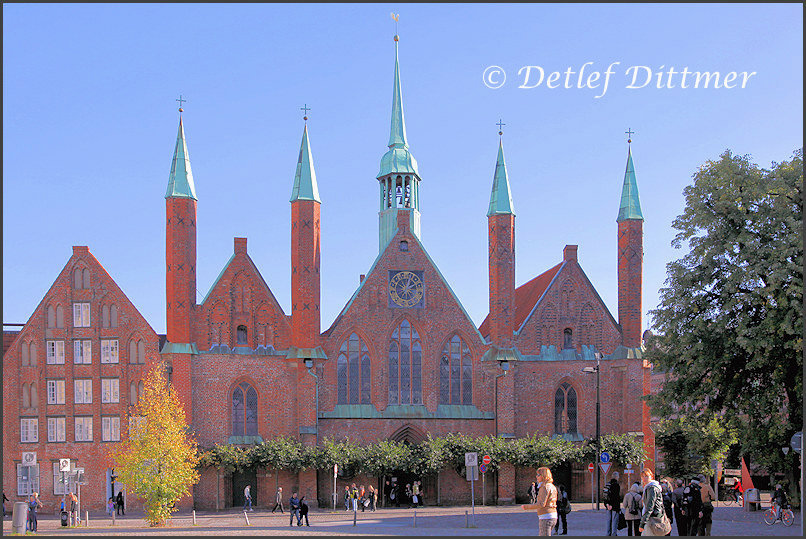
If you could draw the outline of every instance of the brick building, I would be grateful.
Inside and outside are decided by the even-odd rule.
[[[3,402],[4,490],[13,501],[36,489],[51,508],[65,487],[59,483],[58,458],[72,458],[73,468],[84,468],[83,508],[100,511],[113,486],[105,449],[117,442],[150,363],[161,358],[170,364],[171,377],[202,448],[225,443],[250,444],[287,434],[309,444],[346,434],[360,441],[391,439],[417,443],[428,433],[492,434],[506,439],[544,433],[580,442],[595,435],[596,378],[581,369],[601,365],[601,433],[632,433],[642,438],[649,457],[655,453],[649,413],[640,398],[650,391],[651,368],[642,357],[642,217],[631,153],[628,157],[618,217],[618,320],[609,312],[578,262],[577,245],[567,245],[555,266],[515,288],[515,211],[501,142],[487,211],[490,313],[479,327],[474,324],[420,240],[420,171],[406,141],[396,36],[391,136],[377,176],[379,199],[379,254],[336,319],[323,332],[320,317],[320,199],[306,124],[291,194],[291,313],[286,315],[250,257],[246,238],[234,238],[234,252],[200,304],[196,302],[196,194],[181,117],[166,197],[166,293],[167,335],[157,335],[86,247],[73,247],[73,255],[20,332],[4,331]],[[232,474],[205,468],[192,498],[181,505],[210,509],[239,505],[246,482],[258,506],[269,505],[276,485],[303,492],[329,506],[333,475],[325,470],[293,474],[262,469]],[[535,472],[505,465],[487,480],[487,492],[500,503],[522,499]],[[440,503],[469,501],[466,480],[451,469],[423,479],[427,503]],[[555,475],[578,500],[590,493],[590,475],[581,467],[555,470]],[[37,466],[23,467],[23,453],[36,452]],[[345,481],[377,482],[378,478],[340,478],[336,488],[343,489]]]

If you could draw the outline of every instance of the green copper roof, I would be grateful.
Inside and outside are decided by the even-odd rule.
[[[515,214],[508,178],[503,150],[502,141],[500,141],[496,166],[490,200],[489,208],[487,214],[489,216],[496,214]]]
[[[183,125],[181,117],[180,118],[176,144],[167,190],[165,198],[179,197],[190,198],[197,200],[191,168],[188,151],[185,139]]]
[[[402,94],[399,70],[398,47],[398,37],[395,35],[395,65],[390,136],[388,145],[390,149],[382,158],[378,177],[393,173],[406,173],[419,175],[416,161],[408,149],[402,99]]]
[[[628,156],[621,199],[619,213],[617,218],[617,222],[633,219],[640,220],[644,219],[641,210],[639,196],[633,162],[630,150],[628,148]]]
[[[290,201],[293,202],[297,200],[312,200],[321,203],[311,152],[306,124],[304,128],[300,151],[294,180],[294,184]]]

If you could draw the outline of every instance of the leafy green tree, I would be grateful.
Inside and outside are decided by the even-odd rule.
[[[134,427],[125,430],[120,444],[111,454],[120,481],[126,484],[132,493],[143,499],[146,519],[151,526],[161,526],[166,524],[172,512],[176,511],[175,502],[191,493],[191,487],[200,480],[197,468],[199,460],[196,440],[189,432],[183,407],[173,386],[168,382],[164,362],[153,366],[145,379],[143,392],[135,409],[135,417],[143,420],[134,422]]]
[[[518,438],[510,442],[510,453],[508,457],[510,462],[517,466],[536,468],[544,466],[551,468],[556,467],[564,463],[578,460],[582,455],[581,449],[571,442],[561,438],[554,439],[546,436],[539,437],[535,434],[530,437]]]
[[[289,436],[280,436],[275,438],[265,441],[251,449],[252,462],[257,466],[279,470],[286,470],[297,471],[301,469],[309,467],[312,463],[308,461],[302,444],[300,441]]]
[[[803,323],[802,318],[803,292],[802,195],[803,169],[802,148],[794,152],[792,159],[762,170],[747,157],[724,152],[718,160],[708,160],[694,175],[693,184],[685,188],[686,207],[672,224],[679,231],[671,244],[676,248],[688,247],[688,255],[667,265],[666,287],[660,290],[660,305],[651,312],[655,336],[649,339],[647,357],[667,374],[664,388],[649,400],[655,414],[665,418],[675,414],[689,417],[721,415],[726,422],[738,421],[743,449],[755,461],[774,467],[771,471],[784,471],[795,485],[795,461],[778,454],[794,432],[802,428]]]
[[[737,441],[736,431],[725,423],[722,418],[715,416],[710,417],[690,418],[680,417],[662,420],[657,428],[655,441],[658,448],[664,452],[663,473],[675,477],[687,477],[696,473],[713,474],[710,464],[712,460],[724,461],[731,445]]]

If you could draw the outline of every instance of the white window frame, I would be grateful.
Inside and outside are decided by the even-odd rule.
[[[119,395],[119,378],[102,378],[101,381],[102,403],[119,403],[120,398]]]
[[[61,442],[66,442],[66,417],[47,417],[48,427],[48,443]]]
[[[65,364],[64,341],[60,340],[48,340],[46,343],[46,357],[47,355],[46,364]]]
[[[73,340],[74,349],[73,352],[74,364],[91,364],[92,354],[92,340]]]
[[[38,442],[38,418],[28,418],[24,417],[20,419],[20,439],[21,443],[34,443]]]
[[[90,303],[73,303],[73,327],[90,327]]]
[[[74,419],[74,433],[76,442],[93,442],[93,432],[92,434],[93,426],[93,416],[76,416]]]
[[[29,474],[26,479],[23,473],[24,466],[20,463],[17,463],[17,496],[28,496],[34,492],[39,492],[39,464],[26,468],[30,468]]]
[[[119,352],[118,339],[101,339],[101,363],[112,363],[116,364],[119,363]]]
[[[106,442],[113,441],[120,441],[120,416],[102,416],[102,441]]]
[[[92,379],[74,379],[74,404],[92,404]]]
[[[59,462],[55,461],[53,464],[53,495],[65,495],[72,491],[75,492],[74,478],[75,476],[73,471],[66,472],[61,472],[59,469]],[[64,475],[65,483],[62,483],[63,473]],[[69,506],[69,499],[66,504]]]
[[[47,403],[50,405],[61,405],[65,404],[65,379],[49,379],[47,382]]]

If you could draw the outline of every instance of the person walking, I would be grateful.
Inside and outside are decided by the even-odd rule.
[[[537,489],[536,482],[533,481],[530,486],[528,494],[529,494],[530,504],[535,504],[537,499]]]
[[[107,512],[109,515],[111,519],[115,513],[115,501],[114,497],[109,497],[107,504]]]
[[[538,484],[539,492],[536,503],[539,522],[538,536],[550,536],[558,518],[557,511],[557,490],[553,483],[553,477],[549,468],[545,467],[539,467],[536,473],[536,480]]]
[[[275,504],[271,512],[274,513],[277,508],[279,507],[281,513],[284,513],[284,510],[282,500],[282,487],[278,487],[276,492],[275,503]]]
[[[298,526],[302,526],[302,520],[304,519],[306,526],[310,526],[308,518],[308,513],[309,509],[308,505],[305,501],[305,494],[299,501],[300,510],[299,508],[299,515]]]
[[[396,507],[400,507],[400,500],[401,496],[399,486],[396,481],[392,483],[392,488],[390,496],[394,502]]]
[[[739,501],[739,496],[743,496],[744,490],[740,478],[737,478],[734,485],[732,489],[732,494],[737,502]]]
[[[644,509],[639,525],[639,531],[641,535],[650,536],[656,535],[648,524],[649,518],[663,518],[665,515],[662,498],[662,493],[660,485],[653,477],[653,471],[649,468],[645,468],[641,473],[641,477],[643,488],[643,500]]]
[[[554,528],[554,535],[567,535],[567,524],[566,515],[571,511],[570,502],[565,487],[561,484],[557,486],[558,492],[557,508],[558,516],[558,520]],[[558,534],[561,520],[563,531]]]
[[[247,505],[249,506],[249,511],[253,511],[252,506],[251,490],[250,485],[246,485],[244,489],[244,504],[243,511],[246,511]]]
[[[347,485],[345,485],[344,497],[345,511],[351,510],[350,509],[350,502],[351,496],[350,487]]]
[[[419,481],[414,481],[412,487],[412,503],[415,508],[420,505],[420,490]]]
[[[117,515],[121,515],[125,516],[124,500],[123,491],[119,491],[116,498],[116,507]]]
[[[383,501],[384,507],[390,506],[392,501],[390,497],[391,493],[391,485],[390,480],[386,480],[383,489]]]
[[[369,501],[366,495],[366,491],[363,483],[359,488],[359,505],[362,512],[365,512],[366,507],[369,505]]]
[[[683,493],[682,506],[683,513],[688,522],[688,532],[684,535],[696,536],[699,530],[699,524],[702,517],[702,502],[698,477],[694,477],[684,489]]]
[[[622,505],[627,525],[627,532],[628,536],[636,536],[640,535],[638,528],[640,522],[643,505],[642,496],[642,492],[639,482],[633,483],[625,494]]]
[[[350,498],[353,512],[356,513],[358,510],[358,506],[359,492],[358,488],[355,483],[352,483],[350,490]]]
[[[705,536],[711,536],[712,515],[714,510],[713,502],[716,500],[716,496],[712,487],[703,474],[698,475],[700,483],[700,490],[702,505],[700,522],[698,531],[698,535]]]
[[[676,487],[672,492],[672,498],[674,517],[677,526],[678,536],[685,536],[688,532],[688,517],[682,512],[682,503],[684,487],[684,481],[681,479],[676,479]]]
[[[371,512],[376,511],[378,493],[374,486],[370,485],[368,489],[369,491],[369,499],[370,503],[369,507]]]
[[[607,491],[605,499],[605,506],[608,511],[607,536],[618,536],[618,523],[621,503],[622,501],[620,486],[618,481],[619,477],[619,473],[614,471],[611,476],[611,479],[607,486]]]
[[[31,494],[28,504],[27,525],[27,529],[33,533],[36,533],[38,526],[37,513],[37,509],[42,507],[42,504],[39,499],[38,492],[35,492]]]
[[[670,483],[668,479],[665,479],[660,482],[661,486],[662,493],[662,497],[664,509],[666,515],[669,520],[670,524],[674,523],[673,501],[671,496],[672,492]],[[669,536],[671,535],[671,527],[670,530],[666,535]]]
[[[300,510],[300,501],[298,497],[296,492],[294,492],[289,500],[290,520],[290,526],[294,526],[294,516],[297,515],[297,523],[299,527],[301,521]]]

